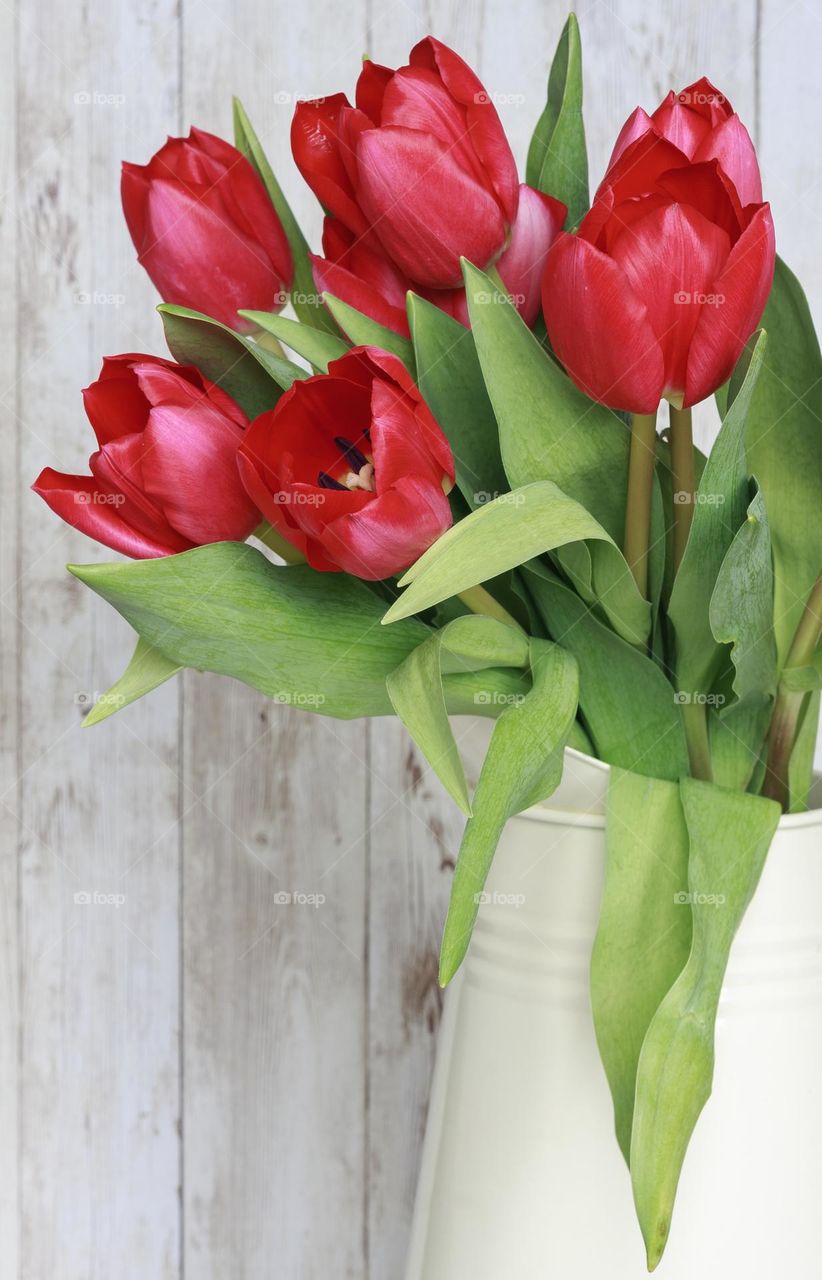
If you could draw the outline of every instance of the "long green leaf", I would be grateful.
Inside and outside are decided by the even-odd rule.
[[[682,904],[688,885],[688,837],[677,783],[612,769],[607,802],[607,867],[599,923],[591,960],[591,999],[598,1045],[613,1097],[617,1139],[625,1157],[629,1161],[638,1062],[644,1038],[656,1011],[688,959],[692,933],[690,912]]]
[[[443,674],[481,670],[491,667],[527,668],[529,660],[528,640],[524,632],[489,617],[466,614],[454,620],[419,645],[387,679],[387,688],[394,709],[449,793],[467,815],[471,812],[468,789],[464,771],[449,719],[443,683]],[[479,696],[478,709],[491,697],[491,693]]]
[[[254,311],[240,311],[239,314],[284,343],[299,355],[304,356],[319,372],[327,372],[329,362],[346,353],[350,346],[342,339],[331,333],[277,314]]]
[[[726,659],[726,651],[715,639],[711,628],[709,612],[711,596],[724,558],[746,516],[749,472],[745,446],[746,420],[755,387],[763,365],[766,337],[762,333],[751,343],[737,371],[739,384],[707,462],[700,482],[690,535],[682,562],[674,584],[668,611],[675,633],[677,657],[676,665],[678,688],[687,694],[707,694]]]
[[[717,642],[731,646],[731,659],[735,670],[733,689],[739,701],[749,698],[765,700],[775,695],[778,675],[773,621],[774,611],[774,592],[771,544],[767,514],[762,494],[758,492],[749,505],[747,519],[737,532],[725,556],[717,576],[709,607],[710,626]]]
[[[496,722],[474,795],[473,814],[466,826],[455,872],[441,950],[440,983],[446,986],[464,959],[479,908],[480,898],[501,832],[509,816],[548,797],[556,788],[562,776],[564,746],[574,723],[577,700],[577,670],[575,660],[558,646],[545,641],[531,640],[532,691],[505,709]]]
[[[576,15],[571,13],[567,21],[558,44],[549,75],[546,105],[536,127],[529,149],[526,170],[526,180],[529,185],[564,201],[569,210],[567,226],[576,225],[588,209],[588,168],[582,108],[583,95],[581,41]]]
[[[553,548],[589,539],[601,541],[609,553],[600,557],[596,585],[600,605],[616,630],[631,643],[640,644],[647,638],[650,620],[648,604],[639,594],[623,556],[601,525],[579,504],[549,481],[537,481],[500,497],[478,509],[447,531],[412,567],[400,582],[408,588],[386,614],[385,622],[409,616],[481,582],[516,567]]]
[[[169,349],[176,360],[185,364],[192,364],[210,380],[218,384],[236,401],[249,417],[253,418],[274,406],[284,390],[291,386],[295,379],[308,377],[306,371],[280,357],[264,350],[251,340],[205,315],[176,305],[162,304],[159,308]]]
[[[711,1091],[714,1063],[715,1020],[732,942],[758,882],[781,812],[776,802],[686,778],[681,781],[682,803],[690,841],[689,870],[693,939],[687,964],[660,1006],[647,1033],[639,1061],[630,1162],[637,1211],[646,1246],[649,1270],[656,1268],[666,1245],[680,1172],[694,1126]]]
[[[578,661],[580,678],[579,701],[585,725],[595,745],[597,756],[606,763],[641,774],[674,781],[688,771],[688,758],[681,716],[672,687],[658,666],[640,650],[627,643],[596,618],[579,597],[538,562],[531,562],[524,571],[524,580],[535,601],[551,638],[571,652]]]
[[[268,161],[263,149],[240,100],[235,97],[233,103],[235,144],[251,163],[262,180],[283,227],[291,249],[294,268],[294,275],[291,297],[297,315],[306,323],[316,328],[333,331],[333,323],[327,314],[317,294],[309,255],[310,249]]]
[[[373,346],[395,355],[401,360],[413,377],[415,376],[414,349],[410,341],[357,310],[353,306],[326,292],[322,297],[340,327],[355,346]]]
[[[497,425],[486,389],[471,332],[441,309],[411,293],[408,300],[409,323],[413,339],[420,391],[452,447],[455,463],[457,484],[471,509],[481,506],[510,489],[501,459]]]
[[[84,728],[97,724],[121,709],[152,691],[181,671],[183,667],[139,637],[134,653],[125,672],[95,704],[82,723]]]

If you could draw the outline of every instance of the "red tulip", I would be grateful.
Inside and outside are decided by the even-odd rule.
[[[608,171],[577,234],[562,234],[550,249],[543,282],[543,303],[548,333],[555,352],[572,379],[591,397],[613,407],[639,413],[653,413],[664,396],[678,407],[688,407],[708,396],[727,379],[764,310],[773,275],[775,254],[773,224],[768,204],[742,205],[735,186],[716,159],[696,163],[653,128],[627,145]]]
[[[455,479],[450,447],[399,359],[373,347],[352,349],[329,365],[329,373],[295,382],[273,410],[255,419],[240,448],[239,469],[250,495],[271,524],[320,571],[345,571],[361,579],[378,580],[393,576],[411,565],[452,523],[447,493]]]
[[[85,409],[100,446],[90,459],[91,476],[62,474],[46,467],[32,487],[63,520],[114,550],[138,558],[164,556],[222,540],[245,540],[261,519],[240,481],[236,454],[249,421],[232,399],[193,368],[148,355],[131,354],[105,358],[99,379],[83,391]]]
[[[747,129],[724,96],[704,77],[677,94],[671,91],[651,116],[638,106],[626,122],[617,140],[609,165],[609,170],[630,145],[649,129],[672,143],[695,163],[716,159],[735,185],[742,205],[762,202],[761,176],[754,146]]]
[[[237,316],[238,309],[273,311],[285,305],[292,278],[292,258],[287,238],[262,182],[248,160],[234,147],[215,136],[192,127],[188,138],[170,138],[145,166],[123,163],[121,191],[124,214],[140,261],[165,301],[198,310],[236,329],[249,326]]]
[[[436,289],[425,286],[405,276],[373,239],[356,235],[345,227],[339,218],[326,217],[323,235],[324,257],[312,256],[315,282],[319,291],[330,293],[402,336],[409,336],[405,295],[412,290],[467,325],[469,321],[464,288]],[[541,278],[549,249],[563,225],[568,210],[564,204],[523,184],[520,188],[518,213],[507,245],[496,265],[507,291],[526,323],[532,326],[539,312]]]
[[[461,256],[484,268],[496,264],[524,316],[532,323],[538,311],[538,282],[545,253],[568,211],[560,203],[518,184],[514,160],[494,105],[471,69],[449,48],[429,36],[411,51],[409,65],[393,70],[367,61],[358,79],[355,108],[343,94],[298,104],[292,126],[292,150],[298,167],[327,212],[324,234],[324,258],[314,258],[315,283],[393,330],[408,335],[404,297],[410,289],[467,321],[460,263]]]

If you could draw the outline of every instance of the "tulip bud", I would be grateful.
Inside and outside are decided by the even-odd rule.
[[[275,311],[285,304],[292,279],[292,257],[287,237],[262,183],[249,161],[234,147],[215,136],[192,127],[188,138],[170,138],[145,166],[123,163],[121,191],[124,214],[140,260],[166,303],[182,305],[204,313],[237,330],[248,325],[237,316],[238,309]]]
[[[255,419],[239,450],[239,470],[251,498],[277,531],[319,571],[343,571],[368,581],[392,577],[411,565],[452,523],[447,493],[454,483],[454,465],[450,447],[400,360],[382,351],[369,347],[355,349],[330,363],[328,373],[295,382],[272,410]]]
[[[245,540],[258,524],[261,516],[244,489],[237,470],[237,451],[248,423],[241,409],[217,386],[207,381],[196,369],[151,356],[125,355],[105,358],[99,379],[83,391],[85,408],[100,447],[90,458],[91,475],[66,475],[46,467],[32,487],[67,523],[115,550],[136,558],[164,556],[221,540]]]

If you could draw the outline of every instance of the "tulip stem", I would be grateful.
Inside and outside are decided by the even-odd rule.
[[[458,593],[458,597],[468,608],[471,612],[493,618],[522,631],[523,629],[513,616],[484,588],[478,585]]]
[[[672,479],[674,524],[673,533],[674,571],[676,574],[682,561],[688,540],[694,513],[695,481],[694,453],[691,409],[677,409],[672,404],[669,408],[671,473]]]
[[[643,597],[648,597],[648,552],[650,536],[651,510],[656,457],[656,414],[632,414],[627,500],[625,523],[624,553],[631,570],[638,589]]]
[[[253,536],[278,555],[288,564],[297,564],[305,562],[305,558],[298,549],[288,542],[269,522],[264,520],[253,532]]]
[[[790,808],[790,786],[789,769],[791,757],[808,693],[790,689],[781,682],[778,689],[768,737],[768,753],[764,794],[780,803],[785,811]],[[786,668],[807,666],[812,662],[822,635],[822,574],[820,574],[809,596],[790,647],[785,663]]]

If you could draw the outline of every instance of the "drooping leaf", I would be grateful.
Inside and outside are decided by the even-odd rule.
[[[386,614],[385,622],[409,616],[556,547],[588,539],[599,540],[608,551],[599,558],[595,579],[596,596],[613,627],[631,643],[640,644],[647,638],[650,620],[648,604],[640,595],[621,552],[598,522],[580,505],[549,481],[538,481],[501,496],[477,510],[446,532],[412,567],[399,582],[408,588]]]
[[[457,483],[471,510],[510,490],[501,459],[497,425],[484,383],[471,332],[439,308],[411,293],[408,300],[409,324],[414,342],[419,388],[451,446],[455,462]]]
[[[443,686],[443,676],[450,673],[481,671],[490,667],[527,668],[529,660],[528,638],[523,631],[491,618],[478,615],[464,615],[449,623],[420,644],[387,679],[388,693],[395,711],[455,802],[469,815],[471,810],[464,770],[450,724]]]
[[[635,1200],[651,1271],[658,1265],[667,1241],[677,1186],[688,1143],[700,1113],[711,1092],[714,1063],[715,1020],[732,942],[756,887],[782,811],[775,802],[756,796],[727,790],[686,777],[681,782],[682,803],[689,837],[689,888],[693,926],[692,946],[687,964],[661,1004],[649,1028],[639,1060],[630,1161]]]
[[[297,315],[306,323],[316,328],[333,331],[333,323],[323,307],[316,291],[309,254],[309,247],[266,157],[258,138],[240,101],[235,96],[233,103],[235,144],[251,163],[262,180],[283,227],[291,249],[294,271],[291,299]]]
[[[548,797],[556,788],[562,776],[563,750],[575,718],[577,698],[577,672],[575,660],[557,645],[541,640],[530,641],[530,662],[533,682],[531,692],[505,709],[497,719],[474,795],[472,816],[467,822],[456,867],[440,956],[440,983],[448,984],[464,958],[479,908],[480,898],[501,832],[509,816]]]
[[[321,330],[278,314],[255,311],[240,311],[239,314],[287,345],[292,350],[306,359],[320,372],[327,372],[328,363],[342,355],[350,348],[344,340],[325,330]]]
[[[576,15],[571,13],[567,21],[558,44],[549,75],[546,105],[538,122],[529,149],[526,170],[526,180],[528,184],[561,200],[569,207],[567,226],[576,226],[588,208],[588,168],[582,108],[583,95],[581,41]]]
[[[275,405],[280,396],[296,379],[308,376],[305,370],[265,350],[248,338],[204,315],[183,307],[162,304],[159,308],[169,349],[178,362],[193,365],[209,379],[222,387],[252,419]]]
[[[708,693],[726,658],[726,651],[715,639],[711,629],[709,612],[711,597],[724,558],[746,516],[749,472],[745,446],[746,420],[755,387],[763,366],[766,336],[762,333],[751,341],[735,375],[730,404],[701,478],[689,539],[673,588],[668,611],[675,633],[677,659],[676,664],[678,688],[689,696]]]
[[[688,834],[683,815],[678,784],[613,768],[609,782],[607,806],[607,865],[599,923],[591,959],[591,998],[598,1046],[613,1098],[617,1139],[625,1157],[629,1161],[638,1060],[645,1036],[654,1014],[687,961],[691,942],[691,914],[686,905],[688,880]]]
[[[808,305],[798,281],[784,263],[777,259],[773,288],[761,325],[769,332],[766,357],[747,415],[747,450],[751,473],[755,475],[767,507],[774,558],[776,643],[781,664],[784,660],[808,595],[822,567],[822,520],[820,516],[819,489],[822,472],[822,358]]]
[[[140,637],[137,642],[134,653],[124,673],[102,697],[98,698],[83,722],[83,727],[89,727],[96,724],[157,688],[182,670],[182,666],[170,659],[158,649],[153,647]]]
[[[401,360],[413,377],[415,376],[414,350],[410,341],[357,310],[352,306],[328,293],[324,293],[323,298],[329,310],[343,331],[355,346],[374,346],[395,355]]]
[[[579,699],[581,713],[600,760],[628,771],[674,781],[688,772],[688,757],[680,711],[672,686],[657,665],[640,650],[627,643],[596,618],[580,598],[537,561],[528,564],[523,575],[551,637],[576,657],[579,668]]]
[[[777,658],[773,624],[774,608],[774,592],[771,543],[767,515],[761,491],[756,493],[748,508],[747,519],[738,530],[719,569],[709,607],[710,626],[717,643],[731,645],[731,659],[735,670],[733,689],[739,701],[751,698],[765,701],[775,695],[777,680]]]

